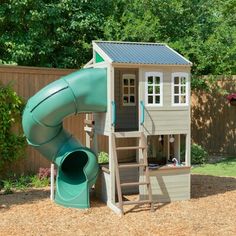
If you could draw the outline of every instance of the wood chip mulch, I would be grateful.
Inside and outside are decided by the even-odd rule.
[[[224,177],[218,177],[199,175],[192,175],[192,188],[191,192],[192,198],[188,201],[173,202],[168,204],[155,204],[155,212],[151,213],[148,206],[136,207],[133,206],[126,208],[127,213],[122,217],[115,214],[103,203],[94,197],[91,200],[91,208],[84,210],[72,209],[61,207],[50,201],[49,196],[49,188],[39,189],[31,189],[8,195],[0,195],[0,236],[11,235],[61,235],[65,236],[70,235],[116,235],[123,236],[127,235],[131,236],[148,235],[182,235],[212,235],[216,236],[229,235],[236,236],[236,178]]]

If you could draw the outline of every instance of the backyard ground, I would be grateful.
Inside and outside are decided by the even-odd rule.
[[[57,205],[50,201],[49,196],[49,188],[37,189],[31,189],[8,195],[0,195],[0,235],[63,235],[117,235],[121,236],[126,235],[132,236],[145,235],[211,235],[236,235],[236,178],[226,177],[218,177],[202,175],[192,175],[192,197],[190,201],[175,202],[168,204],[156,204],[154,213],[149,212],[148,205],[138,208],[130,207],[125,209],[128,210],[125,216],[121,217],[112,212],[106,205],[94,197],[92,197],[91,208],[87,210],[68,209]]]

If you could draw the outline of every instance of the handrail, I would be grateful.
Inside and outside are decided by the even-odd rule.
[[[112,125],[115,126],[116,122],[116,105],[114,101],[111,102],[112,108]]]
[[[140,101],[141,111],[140,109],[141,115],[141,119],[140,124],[143,125],[144,124],[144,120],[145,116],[144,117],[145,113],[145,109],[144,102],[142,101]]]

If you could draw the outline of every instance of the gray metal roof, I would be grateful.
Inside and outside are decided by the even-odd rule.
[[[119,63],[143,64],[152,64],[185,65],[190,65],[193,64],[168,46],[164,44],[154,43],[144,43],[122,42],[94,41],[112,61],[112,62]]]

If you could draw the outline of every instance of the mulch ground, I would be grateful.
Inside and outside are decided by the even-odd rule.
[[[189,235],[231,235],[236,236],[236,178],[217,177],[198,175],[192,175],[192,183],[191,200],[187,201],[175,202],[167,204],[155,204],[155,213],[150,212],[148,206],[138,207],[130,207],[126,208],[127,213],[122,217],[115,214],[103,203],[93,196],[91,202],[92,207],[86,210],[70,209],[59,206],[50,201],[49,196],[49,188],[39,189],[33,189],[8,195],[0,195],[0,235],[64,235],[117,235],[121,236],[126,235],[132,236],[147,235]]]

